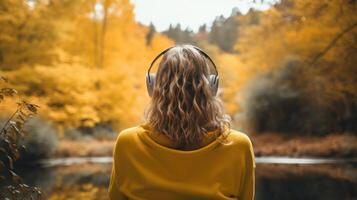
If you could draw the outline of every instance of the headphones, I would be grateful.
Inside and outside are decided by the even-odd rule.
[[[211,58],[209,57],[207,53],[206,53],[201,49],[195,46],[190,45],[194,48],[202,55],[211,62],[214,68],[215,72],[215,74],[213,74],[209,75],[209,83],[211,91],[214,96],[216,96],[218,90],[219,80],[218,72],[215,64]],[[177,46],[175,46],[167,48],[158,55],[155,58],[152,62],[147,72],[146,79],[147,90],[150,97],[151,97],[153,92],[155,81],[155,77],[156,79],[155,73],[150,73],[150,71],[155,62],[163,55],[171,49],[175,47]]]

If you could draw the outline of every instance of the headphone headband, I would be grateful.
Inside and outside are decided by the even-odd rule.
[[[208,54],[201,49],[195,46],[191,45],[194,48],[198,51],[207,59],[211,62],[213,66],[215,71],[215,75],[218,76],[218,72],[215,64]],[[150,71],[155,62],[163,55],[171,49],[178,46],[179,45],[175,45],[175,46],[170,47],[166,49],[156,56],[154,60],[152,62],[149,68],[147,74],[149,78]]]

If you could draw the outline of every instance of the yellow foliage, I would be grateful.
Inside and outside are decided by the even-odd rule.
[[[133,6],[128,0],[80,1],[70,1],[66,3],[59,0],[54,0],[50,5],[38,0],[30,19],[29,35],[52,35],[40,41],[34,46],[22,41],[17,41],[14,36],[24,30],[15,30],[8,22],[12,21],[16,24],[20,24],[26,19],[20,11],[28,9],[22,5],[19,12],[8,12],[0,17],[0,25],[6,27],[0,35],[0,50],[15,48],[17,43],[25,46],[20,58],[29,59],[30,63],[15,62],[16,54],[6,55],[5,63],[17,68],[1,66],[0,71],[10,79],[13,86],[33,102],[41,106],[40,114],[53,121],[60,127],[92,126],[98,123],[108,123],[119,129],[138,123],[149,100],[146,93],[145,74],[153,58],[162,50],[175,43],[160,33],[154,33],[149,46],[145,40],[150,28],[134,22]],[[333,38],[351,24],[357,21],[357,17],[354,13],[356,5],[352,3],[341,4],[339,0],[322,1],[286,0],[266,11],[252,11],[245,15],[238,15],[239,27],[239,37],[235,46],[238,54],[223,53],[215,46],[201,41],[200,46],[207,51],[217,63],[221,78],[220,93],[227,111],[231,116],[240,111],[239,105],[242,89],[257,74],[275,69],[285,59],[290,56],[297,56],[301,61],[310,60],[325,48]],[[347,34],[342,40],[325,54],[323,61],[335,63],[334,68],[319,68],[319,71],[327,70],[330,77],[337,74],[339,80],[349,80],[352,63],[346,63],[344,57],[350,56],[355,34]],[[334,81],[328,86],[337,91],[357,91],[355,86]],[[37,62],[41,52],[45,50],[51,47],[44,62]],[[13,11],[17,4],[3,3]],[[40,30],[32,29],[39,26]],[[99,5],[101,11],[96,10]]]
[[[154,56],[159,51],[174,43],[166,37],[156,32],[150,46],[147,46],[145,37],[149,29],[134,22],[133,7],[128,0],[115,1],[111,0],[104,1],[74,1],[66,4],[61,1],[55,1],[50,5],[39,3],[43,10],[48,12],[49,20],[53,19],[56,28],[57,40],[53,41],[56,45],[57,61],[47,65],[24,66],[16,70],[11,70],[3,73],[11,80],[14,87],[41,106],[40,114],[50,120],[55,122],[60,127],[92,126],[97,123],[108,123],[119,129],[132,125],[139,122],[148,99],[145,86],[145,72]],[[98,6],[103,7],[101,12],[95,11]],[[76,16],[69,11],[76,11]],[[60,20],[58,15],[63,16]]]
[[[249,67],[267,70],[278,66],[285,57],[297,55],[303,60],[307,60],[314,56],[325,48],[329,43],[335,37],[347,27],[357,20],[356,14],[352,14],[357,6],[353,3],[342,3],[338,0],[324,1],[313,1],[295,0],[293,1],[284,1],[276,7],[274,7],[265,12],[257,14],[252,12],[245,16],[240,16],[239,19],[242,23],[242,27],[240,33],[240,37],[236,45],[236,49],[241,53],[240,57]],[[336,59],[336,52],[339,48],[332,49],[324,58],[330,61]],[[249,24],[251,18],[255,17],[259,15],[259,24]],[[353,37],[353,33],[345,37]]]

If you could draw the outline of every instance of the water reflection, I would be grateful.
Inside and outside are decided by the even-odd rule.
[[[257,190],[256,195],[256,200],[335,200],[353,200],[357,199],[356,189],[357,178],[356,167],[354,164],[336,165],[337,164],[329,165],[295,165],[273,164],[259,164],[256,169],[257,175],[257,182],[256,186]]]
[[[258,162],[256,170],[256,200],[316,200],[320,199],[329,200],[348,200],[357,199],[356,189],[357,177],[357,167],[355,162],[342,164],[317,164],[313,165],[289,164],[270,164]],[[89,200],[93,199],[101,200],[107,199],[107,189],[111,167],[110,163],[101,162],[103,163],[93,163],[71,164],[40,168],[36,167],[28,167],[24,169],[18,170],[28,184],[41,187],[46,199],[55,200],[74,199],[79,200],[84,199]]]
[[[41,168],[33,167],[22,168],[17,170],[27,184],[40,187],[44,195],[44,199],[57,200],[65,200],[69,199],[78,200],[98,200],[107,199],[107,187],[109,183],[109,177],[111,168],[111,164],[78,164],[66,166],[48,167]]]

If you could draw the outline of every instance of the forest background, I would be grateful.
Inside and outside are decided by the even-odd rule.
[[[133,5],[127,0],[78,1],[64,0],[40,1],[0,0],[0,74],[9,81],[0,83],[6,87],[15,89],[27,100],[40,106],[38,117],[28,123],[29,137],[25,141],[29,146],[29,159],[56,156],[90,156],[111,155],[113,141],[120,130],[139,124],[150,99],[146,93],[145,74],[152,59],[164,49],[175,44],[190,43],[203,48],[216,62],[221,79],[219,97],[223,100],[226,111],[233,118],[233,128],[244,131],[253,137],[257,154],[287,154],[294,155],[313,154],[325,156],[346,156],[357,155],[355,145],[357,129],[357,36],[357,2],[353,0],[308,1],[300,0],[282,0],[265,11],[251,10],[246,14],[240,13],[238,9],[233,9],[230,17],[217,16],[212,25],[204,24],[195,32],[178,24],[173,25],[163,32],[157,32],[154,25],[147,26],[134,21]],[[15,100],[1,97],[0,113],[3,123],[14,110]],[[284,146],[277,146],[275,142],[292,140]]]

